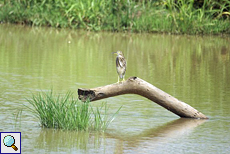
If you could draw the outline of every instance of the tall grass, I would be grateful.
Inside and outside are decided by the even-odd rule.
[[[19,23],[37,26],[67,27],[98,31],[99,30],[120,31],[143,32],[166,32],[175,33],[198,34],[203,34],[230,33],[230,24],[229,20],[230,12],[230,1],[224,0],[146,0],[67,0],[4,0],[0,7],[0,21],[4,22]]]
[[[32,113],[38,118],[42,126],[46,128],[52,128],[72,130],[84,130],[105,131],[109,125],[114,119],[118,113],[121,107],[112,115],[108,115],[108,107],[106,103],[104,103],[99,107],[94,108],[91,106],[89,101],[83,102],[74,99],[72,92],[67,92],[64,96],[55,94],[51,91],[52,92],[43,92],[33,95],[31,99],[27,99],[31,106],[33,107],[27,106]]]
[[[229,21],[230,9],[230,1],[222,0],[205,0],[201,1],[193,0],[177,0],[176,2],[171,0],[166,0],[165,3],[168,13],[167,17],[169,18],[174,26],[173,27],[173,31],[175,31],[179,33],[190,33],[194,34],[213,33],[224,32],[229,33],[230,23],[229,25],[230,19]]]

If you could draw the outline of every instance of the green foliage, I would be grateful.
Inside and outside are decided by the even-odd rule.
[[[33,95],[31,99],[28,99],[28,101],[33,107],[27,106],[32,113],[39,119],[42,126],[48,128],[52,128],[72,130],[88,130],[105,131],[109,125],[114,119],[120,110],[121,106],[117,111],[117,112],[111,116],[109,116],[108,111],[108,107],[106,103],[102,104],[101,107],[94,108],[91,106],[89,101],[83,102],[74,99],[71,92],[67,92],[67,94],[63,96],[59,95],[54,95],[52,91],[50,92],[46,92],[40,93],[36,95]],[[101,113],[104,112],[104,114]]]
[[[200,34],[206,33],[210,33],[214,34],[216,33],[225,32],[230,33],[229,28],[230,28],[229,19],[230,11],[229,13],[230,5],[230,1],[224,1],[226,0],[219,1],[205,0],[201,1],[189,0],[188,1],[184,0],[177,0],[176,2],[171,0],[166,0],[165,5],[168,11],[168,15],[167,16],[171,21],[174,29],[172,30],[179,33]],[[227,15],[225,21],[223,18],[225,14]],[[228,27],[226,30],[226,26]]]
[[[140,31],[149,32],[164,32],[177,33],[200,34],[230,33],[230,24],[229,20],[230,12],[229,10],[230,6],[230,2],[225,0],[160,0],[92,0],[4,0],[0,7],[0,21],[4,22],[19,23],[40,26],[65,27],[78,28],[97,31],[100,30],[121,31],[142,32]]]

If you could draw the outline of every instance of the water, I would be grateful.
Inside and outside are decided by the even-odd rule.
[[[229,145],[230,139],[230,104],[230,38],[218,36],[179,36],[159,34],[134,34],[102,32],[98,33],[65,29],[37,28],[9,25],[0,25],[0,131],[22,131],[22,153],[129,153],[228,153],[230,149]],[[105,101],[110,105],[110,113],[114,112],[123,104],[121,111],[105,133],[65,131],[40,128],[38,120],[25,110],[23,105],[28,105],[26,98],[30,97],[32,93],[53,89],[57,93],[64,93],[69,90],[77,92],[77,88],[92,88],[117,82],[117,77],[115,65],[115,56],[111,52],[122,50],[127,60],[127,68],[126,77],[137,76],[194,107],[210,118],[209,120],[180,119],[179,117],[145,98],[135,95],[124,95],[110,98],[100,101],[93,102],[93,105],[98,105]],[[22,113],[17,119],[17,113],[22,109]]]

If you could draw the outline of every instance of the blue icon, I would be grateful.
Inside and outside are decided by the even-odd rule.
[[[4,145],[8,147],[12,147],[16,152],[18,149],[14,144],[15,144],[15,140],[13,136],[9,135],[8,135],[4,137],[3,141]]]

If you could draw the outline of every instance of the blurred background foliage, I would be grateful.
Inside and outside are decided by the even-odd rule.
[[[43,26],[62,27],[79,28],[89,30],[97,31],[101,30],[118,31],[143,32],[160,32],[196,34],[209,34],[230,33],[230,24],[229,20],[230,10],[230,1],[226,0],[148,0],[3,0],[0,4],[0,20],[2,23],[7,22],[21,24],[26,24],[34,26]]]

